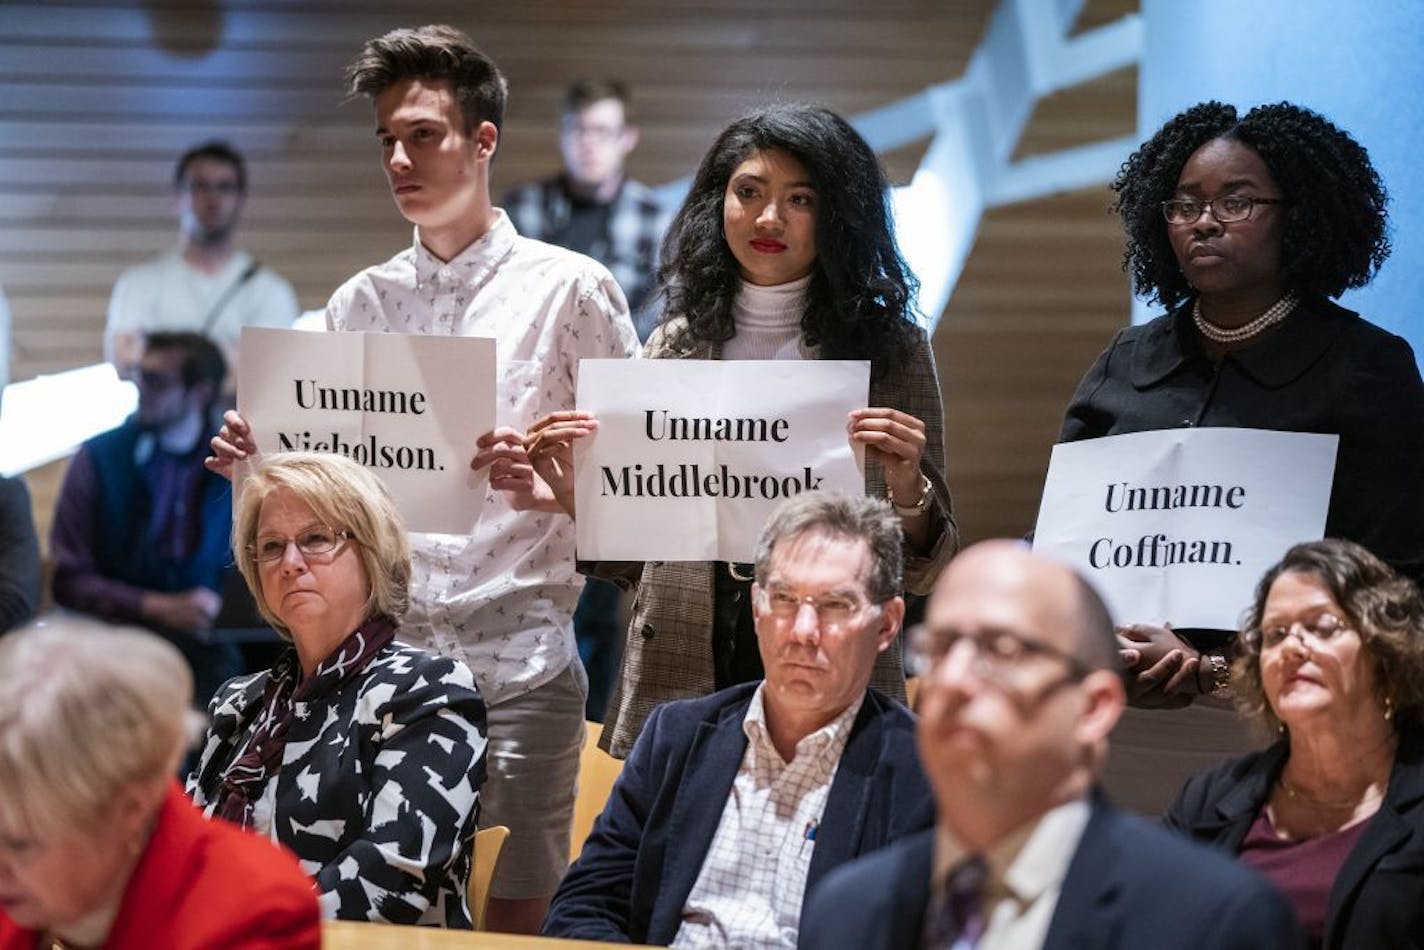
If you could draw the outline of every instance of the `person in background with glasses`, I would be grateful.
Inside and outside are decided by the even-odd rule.
[[[1332,539],[1293,546],[1261,579],[1235,655],[1234,696],[1239,713],[1276,740],[1272,746],[1191,778],[1166,816],[1168,826],[1226,851],[1265,874],[1288,896],[1316,948],[1416,947],[1424,936],[1424,737],[1419,732],[1424,705],[1424,604],[1417,587],[1356,543]]]
[[[186,331],[207,335],[222,347],[229,366],[235,366],[240,329],[246,325],[289,328],[300,312],[297,297],[289,283],[236,245],[236,229],[247,194],[247,170],[243,155],[227,142],[212,140],[185,151],[174,168],[173,185],[179,221],[178,247],[121,272],[111,295],[104,337],[104,354],[124,379],[131,376],[141,355],[143,334],[155,331]]]
[[[405,525],[379,477],[344,456],[326,453],[282,453],[257,463],[242,485],[234,520],[232,553],[264,616],[291,645],[270,670],[226,682],[209,706],[211,723],[186,791],[207,814],[251,828],[290,849],[315,881],[324,918],[470,928],[466,891],[479,792],[485,777],[486,712],[469,668],[458,659],[443,657],[394,639],[409,602],[410,548]]]
[[[897,636],[903,615],[901,521],[886,502],[868,497],[807,493],[781,504],[763,529],[757,547],[752,610],[766,678],[696,699],[667,702],[651,713],[586,844],[556,895],[543,932],[549,936],[687,947],[790,948],[806,920],[802,898],[835,866],[933,823],[930,791],[914,750],[914,719],[905,707],[868,688],[876,658]]]
[[[1417,501],[1424,475],[1424,386],[1410,345],[1331,300],[1370,281],[1389,255],[1385,188],[1364,147],[1321,115],[1289,102],[1260,106],[1243,115],[1230,105],[1208,101],[1174,116],[1127,160],[1112,186],[1127,236],[1125,263],[1136,293],[1169,311],[1146,324],[1121,329],[1082,380],[1065,413],[1059,442],[1186,426],[1221,426],[1340,435],[1325,534],[1359,542],[1416,582],[1424,577],[1424,508]],[[1234,630],[1174,630],[1160,618],[1126,617],[1121,643],[1130,672],[1129,695],[1134,706],[1183,707],[1201,696],[1230,694],[1228,654]],[[1225,709],[1129,716],[1125,725],[1151,748],[1122,762],[1141,775],[1162,776],[1158,789],[1143,788],[1138,807],[1159,811],[1182,780],[1202,763],[1177,754],[1185,747],[1204,747],[1214,757],[1245,751],[1243,731]]]
[[[195,676],[194,701],[201,709],[223,681],[242,672],[242,659],[235,644],[209,642],[206,638],[222,606],[223,577],[230,562],[231,493],[226,482],[204,468],[210,411],[218,396],[227,370],[220,350],[208,338],[192,333],[154,333],[147,337],[136,375],[139,392],[137,411],[122,424],[85,442],[68,465],[55,508],[50,548],[54,566],[52,589],[56,604],[112,623],[139,624],[164,637],[181,651]]]
[[[564,169],[554,176],[513,188],[499,202],[520,234],[586,254],[607,267],[625,293],[640,340],[646,341],[661,314],[655,299],[659,247],[672,214],[649,187],[627,176],[626,161],[639,142],[639,129],[631,123],[631,95],[626,83],[616,79],[574,81],[566,90],[560,115],[559,147]]]
[[[1126,704],[1112,620],[1098,594],[1070,568],[1032,553],[1020,543],[993,540],[970,548],[950,563],[931,596],[924,625],[911,631],[909,656],[922,680],[917,744],[938,804],[938,825],[839,869],[811,893],[799,946],[808,950],[853,947],[863,950],[1031,950],[1038,949],[1269,950],[1301,946],[1299,933],[1287,902],[1254,872],[1112,806],[1096,788],[1111,732]]]

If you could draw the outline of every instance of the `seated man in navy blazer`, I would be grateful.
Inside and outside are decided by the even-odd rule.
[[[801,924],[802,895],[834,866],[933,824],[933,799],[915,752],[914,717],[902,706],[867,688],[876,656],[895,640],[904,614],[900,523],[890,506],[878,499],[810,493],[793,498],[778,509],[761,533],[756,552],[753,616],[766,678],[702,698],[666,703],[651,715],[589,837],[555,897],[543,933],[550,936],[682,946],[792,947]]]
[[[1304,945],[1288,904],[1268,884],[1245,867],[1111,808],[1093,788],[1125,700],[1112,622],[1100,598],[1075,572],[1010,541],[984,543],[959,555],[940,580],[928,604],[927,623],[910,633],[910,649],[922,679],[918,744],[938,803],[938,827],[840,869],[810,893],[800,938],[802,948],[919,948],[1165,950],[1296,948]]]

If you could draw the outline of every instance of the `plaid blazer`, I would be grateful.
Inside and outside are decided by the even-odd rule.
[[[712,640],[715,563],[711,562],[676,562],[580,564],[581,571],[612,580],[627,590],[637,586],[621,665],[599,743],[610,754],[623,759],[630,751],[649,713],[664,701],[705,696],[715,691]],[[921,466],[932,487],[930,509],[934,542],[924,555],[905,551],[905,585],[908,592],[926,594],[959,545],[946,478],[942,398],[931,348],[922,330],[907,364],[877,380],[872,374],[868,405],[894,407],[925,422],[927,442]],[[686,324],[679,317],[656,329],[644,350],[645,358],[721,359],[721,344],[690,340],[680,329]],[[870,686],[895,699],[906,700],[900,636],[878,659]],[[884,498],[887,488],[881,464],[866,458],[866,494]]]

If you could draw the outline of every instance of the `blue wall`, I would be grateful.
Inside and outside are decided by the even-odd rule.
[[[1344,295],[1340,302],[1409,340],[1418,356],[1424,356],[1424,152],[1424,3],[1415,0],[1216,0],[1143,0],[1145,46],[1139,82],[1139,123],[1143,139],[1184,106],[1215,98],[1244,109],[1260,103],[1286,100],[1315,109],[1352,134],[1368,150],[1389,191],[1393,253],[1370,286]]]

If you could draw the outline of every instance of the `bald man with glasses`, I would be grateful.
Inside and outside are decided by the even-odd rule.
[[[1126,705],[1112,621],[1099,596],[1070,568],[1033,554],[1021,544],[1000,540],[965,550],[948,568],[931,596],[924,625],[911,633],[909,651],[922,677],[918,746],[938,804],[938,827],[842,868],[811,895],[800,944],[804,948],[1032,950],[1038,948],[1096,950],[1302,947],[1299,929],[1284,899],[1253,872],[1116,810],[1096,790],[1096,778],[1108,753],[1108,737]]]
[[[780,506],[761,533],[756,556],[753,617],[766,678],[698,699],[665,703],[650,716],[581,854],[556,895],[543,933],[553,936],[678,946],[793,947],[802,923],[802,897],[832,868],[933,823],[930,791],[915,754],[913,716],[902,706],[868,688],[876,657],[895,640],[903,618],[901,532],[898,516],[880,499],[810,493]]]

